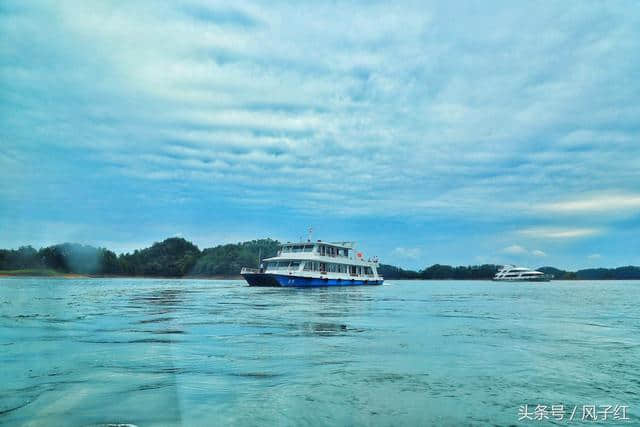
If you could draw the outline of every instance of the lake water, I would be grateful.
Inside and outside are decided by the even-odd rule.
[[[387,281],[384,286],[304,289],[250,288],[240,281],[114,279],[0,278],[0,425],[101,425],[126,422],[140,426],[197,425],[282,425],[542,425],[553,421],[518,420],[522,406],[564,404],[565,418],[557,425],[579,425],[585,405],[619,405],[628,421],[609,416],[604,425],[637,425],[640,421],[640,282],[557,282],[530,284],[448,281]],[[570,423],[566,420],[577,405],[575,417]]]

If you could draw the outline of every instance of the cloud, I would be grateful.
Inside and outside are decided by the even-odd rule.
[[[530,250],[520,245],[515,244],[510,246],[503,248],[501,252],[506,254],[513,255],[520,255],[518,256],[530,255],[538,257],[545,257],[546,253],[538,249]]]
[[[570,239],[594,236],[602,233],[603,230],[596,228],[570,228],[548,227],[533,227],[519,230],[517,233],[521,235],[533,238],[550,239]]]
[[[565,193],[595,186],[625,186],[622,172],[612,176],[601,166],[615,163],[620,171],[628,171],[639,154],[633,126],[607,132],[609,117],[633,117],[638,104],[627,89],[607,85],[628,75],[623,65],[601,68],[600,63],[617,64],[636,50],[636,31],[615,8],[556,6],[568,13],[516,8],[481,12],[481,19],[467,17],[454,7],[438,8],[409,2],[395,5],[314,4],[303,9],[246,1],[230,7],[197,1],[160,7],[144,1],[115,7],[110,3],[88,6],[71,2],[49,3],[4,16],[8,32],[2,55],[11,66],[3,68],[3,76],[15,83],[14,95],[2,101],[6,111],[18,110],[9,127],[14,135],[46,145],[84,147],[88,139],[105,141],[104,145],[92,143],[94,159],[110,158],[112,174],[144,180],[185,179],[200,187],[214,180],[221,185],[205,187],[217,198],[216,188],[249,187],[264,198],[291,191],[296,197],[280,198],[289,208],[334,210],[334,191],[324,191],[324,201],[307,198],[330,185],[324,172],[342,164],[349,174],[340,213],[382,215],[399,211],[410,217],[441,212],[494,216],[495,210],[486,201],[518,202],[521,190],[538,200],[548,200],[561,187]],[[50,22],[53,15],[59,17],[47,38],[33,22]],[[360,189],[375,183],[378,198],[369,202]],[[437,25],[452,18],[467,32]],[[38,100],[41,96],[58,106],[54,112]],[[79,100],[91,100],[87,109],[74,109]],[[563,59],[555,53],[568,47],[572,57]],[[608,100],[616,100],[617,114],[611,116]],[[241,204],[260,203],[260,198],[247,196]],[[180,158],[166,149],[170,147],[186,150]],[[573,208],[558,203],[548,207],[554,211]],[[607,20],[608,25],[592,25],[596,17]],[[295,193],[303,185],[314,191]],[[587,30],[593,39],[576,36]],[[416,204],[416,199],[432,202]]]
[[[557,213],[578,213],[591,214],[611,211],[616,212],[632,210],[636,211],[640,210],[640,194],[599,194],[584,198],[546,204],[541,205],[541,209],[547,211]]]
[[[602,257],[601,254],[595,253],[587,256],[587,258],[593,260],[600,259]]]
[[[391,247],[414,247],[446,223],[471,224],[484,236],[506,229],[523,229],[519,236],[560,239],[596,236],[616,227],[608,213],[635,213],[639,207],[638,183],[640,82],[633,78],[640,64],[640,10],[603,3],[562,2],[544,7],[488,4],[471,12],[455,3],[434,5],[424,2],[310,3],[301,8],[278,2],[240,1],[231,6],[196,0],[163,4],[144,0],[126,3],[4,0],[0,9],[0,82],[5,82],[0,100],[0,181],[13,183],[0,188],[0,209],[35,229],[38,221],[76,216],[107,224],[142,217],[141,224],[174,226],[186,231],[178,220],[218,223],[221,217],[232,217],[240,229],[250,211],[271,226],[291,220],[341,222],[372,220],[372,226],[394,222],[428,224],[419,237],[398,225],[390,232],[416,238],[416,242],[394,242]],[[452,233],[459,247],[468,248],[476,233]],[[566,215],[580,214],[583,225],[566,228]],[[546,228],[527,229],[544,219]],[[495,237],[482,237],[495,248]],[[67,207],[83,201],[72,213]]]
[[[502,252],[508,254],[516,255],[520,255],[528,253],[527,249],[519,245],[512,245],[503,249]]]
[[[399,257],[400,259],[405,258],[412,259],[410,260],[415,260],[419,258],[421,254],[421,248],[413,248],[397,247],[392,251],[392,255]]]

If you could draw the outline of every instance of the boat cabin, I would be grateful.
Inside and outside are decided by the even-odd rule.
[[[288,254],[292,254],[304,252],[316,254],[320,256],[337,257],[349,258],[353,249],[353,244],[349,242],[335,243],[331,243],[318,241],[317,243],[313,243],[309,242],[305,243],[295,243],[297,244],[288,243],[283,245],[278,253],[278,256],[283,256]]]
[[[361,258],[363,254],[359,253],[354,256],[354,244],[350,242],[325,242],[321,241],[313,242],[308,241],[301,243],[287,243],[282,245],[276,257],[265,259],[265,272],[281,273],[291,273],[296,272],[334,276],[357,277],[377,277],[377,261],[366,261]]]

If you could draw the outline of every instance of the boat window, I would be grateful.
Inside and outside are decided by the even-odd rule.
[[[284,245],[286,246],[282,246],[281,250],[278,252],[285,253],[289,253],[308,252],[312,252],[315,246],[311,245]]]

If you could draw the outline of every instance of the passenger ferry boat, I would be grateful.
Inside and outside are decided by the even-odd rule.
[[[513,265],[504,265],[493,278],[494,281],[525,281],[546,282],[551,280],[553,276],[542,272],[533,270],[523,267],[517,267]]]
[[[364,260],[362,253],[355,251],[353,242],[328,242],[320,241],[283,244],[275,257],[267,258],[261,261],[260,269],[242,268],[241,274],[250,286],[293,286],[297,287],[320,286],[382,285],[384,278],[377,273],[378,263],[377,259]]]

